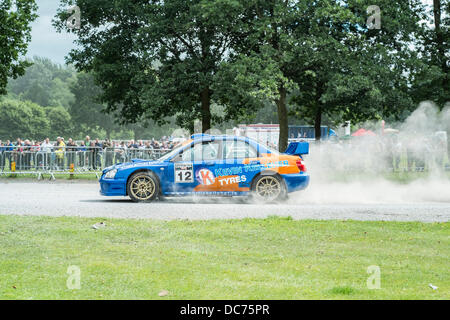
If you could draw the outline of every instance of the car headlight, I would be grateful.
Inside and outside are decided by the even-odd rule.
[[[117,169],[112,169],[114,170],[111,170],[105,173],[105,179],[114,179],[115,176],[117,172]]]

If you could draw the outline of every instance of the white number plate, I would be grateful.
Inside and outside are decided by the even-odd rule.
[[[175,163],[174,166],[175,183],[190,183],[194,182],[193,169],[193,164],[179,163]]]

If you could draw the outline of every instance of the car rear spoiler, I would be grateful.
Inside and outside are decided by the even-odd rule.
[[[291,142],[284,153],[290,155],[302,155],[309,154],[309,143],[307,142],[302,141],[300,142]]]

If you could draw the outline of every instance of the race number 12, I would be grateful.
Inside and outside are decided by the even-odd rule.
[[[191,183],[194,181],[193,172],[193,165],[191,164],[176,163],[174,167],[175,183]]]

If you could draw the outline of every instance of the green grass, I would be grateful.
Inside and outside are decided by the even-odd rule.
[[[198,221],[161,221],[108,219],[105,227],[95,231],[90,227],[100,219],[62,217],[0,216],[0,299],[398,299],[450,299],[450,276],[448,271],[450,247],[450,229],[448,223],[363,222],[351,221],[295,221],[289,218]],[[66,285],[67,268],[72,265],[79,266],[81,271],[81,290],[69,290]],[[366,269],[372,265],[380,266],[381,273],[381,289],[368,289],[366,283],[369,276]],[[163,289],[170,293],[164,297],[157,296]],[[429,283],[438,286],[438,290],[431,290]]]

